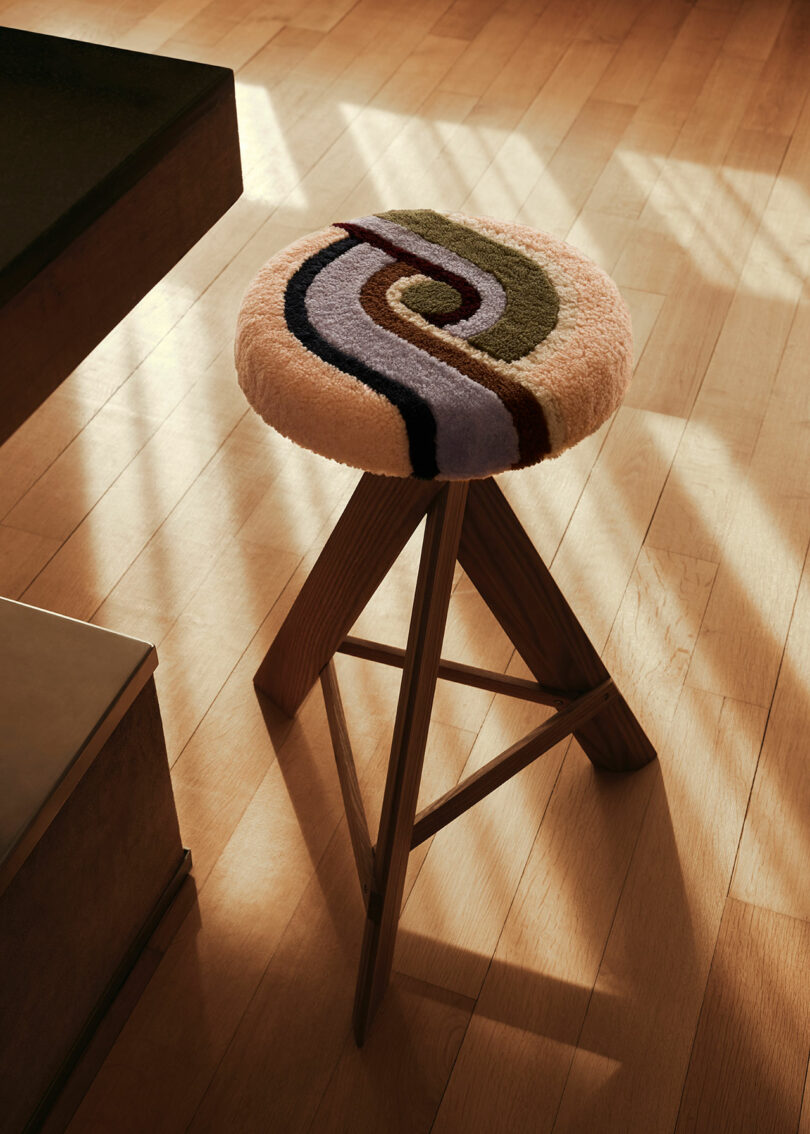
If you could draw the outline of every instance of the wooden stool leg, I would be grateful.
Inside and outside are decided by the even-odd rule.
[[[364,474],[255,675],[254,684],[288,714],[292,716],[398,556],[442,486],[440,482],[378,476]]]
[[[459,562],[539,682],[579,693],[597,687],[610,676],[495,481],[490,479],[471,482],[459,551]],[[614,771],[629,771],[645,765],[655,757],[655,750],[624,699],[618,695],[573,734],[595,766]]]
[[[389,980],[431,712],[467,492],[467,482],[457,482],[444,487],[431,506],[428,517],[413,606],[374,863],[374,890],[368,909],[354,1008],[354,1029],[358,1046],[364,1042],[366,1030]]]

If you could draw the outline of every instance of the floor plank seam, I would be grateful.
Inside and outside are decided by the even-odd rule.
[[[550,1129],[551,1134],[554,1132],[562,1106],[575,1057],[580,1048],[580,1042],[595,992],[604,959],[621,904],[622,897],[634,860],[637,848],[643,832],[646,816],[651,804],[655,784],[650,783],[647,800],[642,811],[632,849],[627,859],[627,864],[618,893],[611,920],[605,936],[600,959],[582,1016],[575,1043],[572,1047],[571,1056],[566,1074],[562,1084]],[[661,775],[660,766],[655,770],[659,778]]]
[[[701,1002],[700,1011],[696,1018],[688,1055],[685,1064],[675,1121],[672,1130],[674,1134],[677,1128],[684,1100],[688,1079],[696,1042],[701,1022],[707,1010],[705,994],[706,990],[709,986],[714,967],[723,919],[722,914],[717,925],[717,929],[714,942],[711,961],[706,975]],[[725,910],[725,904],[729,901],[727,897],[723,905]]]
[[[790,631],[798,602],[800,590],[800,585],[796,591],[780,657],[770,702],[768,706],[756,763],[750,785],[743,820],[741,826],[726,892],[727,899],[731,897],[731,889],[736,870],[746,824],[757,779],[762,753],[764,748],[773,711],[776,692],[779,687],[779,683],[786,655]],[[806,548],[800,578],[808,568],[810,561],[810,536]],[[731,697],[723,700],[733,700]]]

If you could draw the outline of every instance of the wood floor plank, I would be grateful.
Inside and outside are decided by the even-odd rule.
[[[311,0],[307,0],[302,5],[296,6],[295,13],[291,21],[291,26],[299,27],[326,32],[336,25],[354,5],[354,0]]]
[[[768,404],[770,390],[781,360],[802,287],[795,268],[774,249],[770,225],[762,224],[753,239],[721,332],[697,397],[650,533],[650,542],[659,547],[717,561],[736,504],[739,487],[745,476]],[[738,136],[741,154],[745,152],[746,170],[727,174],[742,202],[752,208],[744,223],[757,222],[770,191],[783,149],[781,138],[744,132]],[[766,324],[768,334],[757,333]]]
[[[585,775],[581,754],[572,746],[502,933],[444,1103],[437,1129],[450,1131],[471,1125],[479,1117],[488,1130],[550,1130],[636,836],[652,786],[651,774],[617,778]],[[603,656],[617,680],[661,740],[660,749],[667,758],[672,717],[712,577],[712,568],[675,557],[667,560],[643,557],[635,571]],[[505,866],[496,874],[491,863],[496,840],[503,840],[502,860],[531,818],[531,806],[541,782],[531,783],[512,802],[511,813],[499,813],[497,825],[483,816],[477,841],[470,846],[472,861],[480,863],[478,887],[465,898],[472,913],[467,926],[452,912],[452,889],[461,869],[447,868],[443,901],[430,894],[434,923],[449,923],[454,934],[467,942],[480,933],[481,892],[497,891]],[[454,971],[475,976],[474,954],[458,954]],[[428,877],[439,843],[439,835],[411,897],[414,902]],[[628,654],[628,627],[636,632],[636,653]],[[538,1109],[535,1085],[544,1081],[543,1105]],[[498,723],[493,711],[480,737]],[[575,932],[574,925],[584,917],[588,933]],[[499,1069],[496,1077],[485,1071],[495,1060]],[[441,858],[431,873],[441,880]]]
[[[325,848],[337,822],[341,806],[338,784],[313,786],[309,746],[320,735],[325,753],[328,741],[320,704],[311,702],[319,723],[307,735],[300,731],[288,737],[290,763],[273,763],[199,895],[198,908],[187,918],[69,1128],[72,1134],[106,1124],[123,1132],[184,1130],[190,1121],[254,992],[263,972],[312,875],[315,862]],[[303,773],[316,829],[305,838],[294,801],[285,782]],[[264,863],[260,871],[245,871],[249,862]]]
[[[490,5],[484,0],[454,0],[439,19],[433,28],[433,34],[440,35],[447,35],[453,38],[472,40],[481,32],[490,15]]]
[[[453,124],[463,121],[474,102],[470,97],[438,89],[431,94],[414,117],[393,137],[387,147],[379,146],[379,152],[370,152],[365,174],[352,191],[341,201],[340,214],[347,217],[362,216],[381,208],[407,207],[416,197],[422,198],[429,204],[434,194],[429,171],[432,164],[440,160]]]
[[[249,16],[242,20],[226,23],[215,43],[209,46],[201,46],[196,43],[189,43],[181,39],[184,29],[180,30],[177,38],[172,38],[161,45],[160,52],[169,56],[230,68],[236,72],[284,27],[283,23],[260,14],[254,17]]]
[[[584,104],[563,141],[553,154],[518,214],[518,220],[536,227],[541,224],[549,231],[567,234],[589,196],[590,192],[610,158],[617,142],[623,135],[634,109],[624,104],[591,99]],[[583,78],[584,68],[579,61],[573,62],[578,76],[578,87],[583,93],[589,89],[589,78]]]
[[[807,1075],[805,1082],[802,1110],[797,1134],[807,1134],[810,1129],[810,1061],[809,1059]]]
[[[534,13],[503,9],[491,11],[490,17],[474,39],[468,44],[460,57],[441,81],[443,89],[457,93],[479,97],[507,64],[510,58],[536,21]]]
[[[572,244],[597,263],[602,269],[611,274],[627,243],[629,234],[633,228],[633,221],[629,218],[584,207],[566,236],[567,242]]]
[[[276,748],[293,726],[286,717],[255,693],[252,677],[294,600],[336,518],[330,515],[309,552],[300,561],[297,569],[222,687],[173,767],[173,784],[184,837],[195,849],[195,876],[200,882],[214,866],[240,817],[275,757]],[[335,511],[339,512],[346,501],[338,495]],[[379,729],[379,719],[372,715],[370,719]]]
[[[4,518],[10,525],[63,542],[143,447],[161,424],[159,418],[147,418],[116,407],[104,406]]]
[[[638,106],[659,69],[678,32],[680,24],[690,11],[686,4],[670,4],[667,10],[655,5],[645,6],[622,38],[617,51],[593,93],[596,97]]]
[[[668,157],[678,137],[679,129],[671,124],[641,118],[636,115],[629,124],[595,183],[585,204],[585,208],[635,219],[639,217],[662,174]],[[644,281],[639,279],[638,286],[643,286]],[[630,284],[629,272],[626,283]]]
[[[394,962],[394,969],[472,998],[478,996],[506,915],[558,775],[567,744],[566,740],[436,835],[403,914]],[[480,730],[462,777],[469,775],[513,741],[518,740],[551,714],[548,709],[498,697]],[[507,671],[518,676],[531,677],[531,673],[520,663]]]
[[[766,705],[771,701],[810,537],[810,505],[806,494],[810,478],[810,459],[803,425],[808,405],[807,384],[799,361],[810,336],[810,307],[805,300],[796,316],[746,478],[741,489],[723,548],[720,571],[693,660],[688,683]],[[761,538],[753,542],[749,534],[756,523]]]
[[[655,774],[648,769],[627,778],[595,774],[572,744],[495,952],[435,1124],[436,1134],[476,1128],[513,1134],[551,1130],[618,897]]]
[[[746,250],[754,236],[757,199],[763,204],[770,189],[767,177],[748,175],[753,185],[741,195],[734,178],[713,171],[722,163],[734,166],[736,149],[749,142],[737,136],[737,128],[750,94],[752,81],[747,61],[724,56],[705,84],[713,88],[706,102],[699,101],[682,131],[659,182],[647,201],[640,223],[649,215],[652,233],[669,232],[676,245],[670,279],[647,284],[632,279],[633,261],[625,255],[617,266],[618,282],[667,294],[667,301],[636,371],[632,403],[663,412],[689,415],[728,311],[739,275],[740,252]],[[709,212],[723,217],[722,226],[707,234],[702,218]],[[765,152],[772,159],[774,176],[782,156],[772,144]],[[722,121],[715,118],[718,101],[727,105]]]
[[[663,751],[666,746],[667,734],[674,716],[716,574],[716,565],[687,557],[659,552],[645,544],[639,555],[602,655],[606,666],[632,705],[637,716],[656,747]]]
[[[810,924],[730,899],[724,914],[680,1110],[675,1134],[722,1134],[777,1134],[797,1128],[810,1046],[810,985],[806,979],[810,963]]]
[[[644,5],[637,0],[607,0],[607,2],[596,6],[586,17],[578,33],[579,38],[620,44],[625,41],[635,24]]]
[[[464,999],[440,991],[437,998],[405,980],[404,1013],[397,1008],[396,997],[379,1031],[374,1025],[361,1056],[352,1055],[351,1010],[364,920],[362,903],[346,822],[342,819],[277,949],[270,958],[264,976],[190,1129],[196,1134],[232,1128],[246,1131],[266,1131],[269,1118],[275,1131],[307,1130],[334,1070],[336,1075],[326,1106],[330,1124],[343,1112],[343,1129],[347,1128],[345,1089],[371,1060],[384,1068],[385,1081],[396,1080],[396,1062],[390,1063],[393,1035],[401,1034],[414,1050],[431,1050],[430,1030],[435,1028],[450,1051],[459,1043],[471,1006]],[[376,728],[360,733],[351,728],[355,756],[372,832],[376,829],[390,744],[384,730],[392,722],[396,701],[395,686],[385,700],[382,714],[371,714]],[[436,1053],[408,1081],[415,1093],[400,1106],[397,1129],[428,1129],[444,1080],[440,1073],[422,1074],[430,1065],[441,1066],[448,1055]],[[426,766],[423,790],[430,795],[455,782],[468,755],[474,735],[441,724],[432,731],[445,756],[444,764]],[[355,1095],[354,1128],[371,1130],[389,1105],[382,1090]],[[308,786],[301,777],[289,780],[289,790],[300,811],[305,837],[310,837]],[[428,850],[427,844],[412,854],[406,894]],[[307,759],[332,763],[329,748],[311,753]],[[263,1055],[269,1045],[279,1050],[270,1066]],[[330,792],[337,787],[337,773],[329,766]],[[352,696],[353,685],[341,678],[341,686]]]
[[[139,550],[192,484],[238,420],[224,421],[197,419],[193,431],[179,414],[174,420],[170,419],[155,433],[84,520],[75,530],[25,593],[26,601],[75,617],[89,618],[136,557]]]
[[[681,419],[622,408],[618,412],[560,548],[551,565],[553,575],[563,594],[568,596],[575,612],[592,642],[605,642],[634,565],[673,458],[683,427]]]
[[[50,466],[81,432],[100,407],[92,398],[76,396],[58,388],[43,404],[0,448],[0,514],[3,518],[47,470]]]
[[[807,444],[810,277],[810,9],[805,0],[410,0],[60,0],[0,0],[5,25],[218,62],[235,69],[246,194],[0,449],[0,591],[158,641],[158,681],[182,832],[193,853],[199,902],[169,948],[76,1118],[72,1134],[251,1130],[429,1130],[435,1130],[672,1132],[702,1006],[680,1129],[774,1129],[789,1112],[789,1134],[810,1134],[810,1079],[798,1118],[801,1073],[779,1057],[792,1021],[778,1010],[798,953],[779,953],[809,922],[807,810],[810,470]],[[231,362],[234,321],[246,285],[270,254],[329,220],[400,206],[471,210],[558,231],[616,278],[633,313],[637,371],[620,415],[560,458],[499,478],[514,508],[622,688],[662,752],[661,766],[626,779],[597,775],[575,747],[548,755],[413,855],[392,989],[364,1052],[354,1051],[348,1027],[362,910],[319,693],[291,723],[256,696],[251,679],[357,477],[275,436],[245,405]],[[535,723],[544,710],[440,682],[427,756],[427,797]],[[341,657],[347,715],[372,813],[400,675],[390,668]],[[466,663],[524,672],[460,571],[456,572],[445,650]],[[413,539],[357,624],[362,635],[403,645],[419,547]],[[737,858],[713,976],[705,986],[735,849]],[[764,1083],[744,1116],[745,1090],[728,1088],[733,1078]],[[765,715],[769,723],[742,825]],[[746,1027],[751,1010],[771,1024]]]
[[[732,28],[726,38],[723,46],[724,52],[758,60],[768,60],[786,18],[790,5],[789,0],[781,0],[777,3],[765,2],[761,0],[746,0],[737,14]]]
[[[540,176],[526,198],[516,219],[523,223],[536,226],[542,223],[547,230],[562,236],[566,234],[609,157],[603,146],[602,130],[616,137],[622,134],[633,110],[621,104],[597,103],[585,110],[590,95],[615,53],[615,44],[575,40],[567,50],[542,88],[542,97],[536,97],[520,121],[517,129],[539,146],[542,165]],[[537,218],[546,208],[548,217],[542,222]],[[602,129],[595,124],[602,119]]]
[[[278,214],[282,218],[301,212],[296,200],[305,197],[311,227],[324,224],[343,214],[342,202],[357,190],[366,170],[377,162],[380,156],[405,127],[407,117],[417,111],[466,45],[464,41],[426,36],[416,46],[399,39],[388,42],[388,53],[395,56],[391,75],[373,94],[373,101],[353,113],[341,103],[331,111],[338,121],[334,140],[324,153],[302,176],[292,195],[283,202]]]
[[[605,423],[597,432],[552,461],[543,462],[520,472],[508,472],[498,477],[498,483],[538,552],[547,564],[553,561],[597,459],[612,428],[612,423]]]
[[[653,330],[665,300],[664,296],[649,292],[636,290],[625,286],[620,290],[630,312],[633,329],[633,335],[635,358],[640,357]]]
[[[125,49],[150,52],[155,52],[183,26],[207,5],[207,0],[162,0],[162,2],[150,7],[129,29],[116,37],[115,45]]]
[[[806,864],[810,855],[810,839],[806,819],[810,805],[810,779],[805,762],[797,756],[804,748],[810,727],[810,701],[807,685],[810,668],[810,563],[806,562],[802,581],[793,615],[769,722],[752,794],[730,892],[737,899],[810,922],[810,888],[807,881]]]
[[[765,724],[765,712],[760,708],[685,689],[677,712],[668,747],[660,759],[661,777],[656,783],[600,967],[553,1130],[560,1134],[594,1126],[605,1132],[633,1129],[664,1133],[674,1128],[684,1079]]]
[[[0,524],[0,595],[8,598],[17,599],[60,547],[60,541],[3,524]]]
[[[351,1040],[345,1041],[341,1058],[313,1120],[313,1129],[336,1134],[350,1129],[357,1134],[375,1134],[382,1129],[397,1134],[413,1134],[430,1130],[474,1004],[455,994],[395,974],[389,996],[375,1021],[375,1036],[367,1048],[359,1052]]]

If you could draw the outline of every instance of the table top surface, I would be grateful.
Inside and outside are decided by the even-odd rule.
[[[7,599],[0,598],[0,777],[0,876],[23,840],[33,846],[49,820],[36,823],[45,810],[55,813],[61,803],[60,794],[71,790],[71,780],[80,778],[82,757],[105,721],[109,725],[125,692],[130,703],[156,666],[156,652],[151,644]]]
[[[0,226],[0,305],[13,296],[149,169],[175,143],[175,138],[197,111],[201,114],[222,85],[234,83],[228,69],[0,27],[0,216],[6,219]]]

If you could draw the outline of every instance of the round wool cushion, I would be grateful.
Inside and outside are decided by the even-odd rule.
[[[268,423],[295,442],[318,453],[372,473],[445,480],[481,478],[557,455],[596,429],[619,405],[631,374],[632,340],[629,314],[613,281],[585,256],[564,242],[525,226],[477,217],[416,210],[388,212],[335,224],[300,239],[271,258],[252,283],[244,299],[237,326],[236,361],[240,383],[251,405]]]

